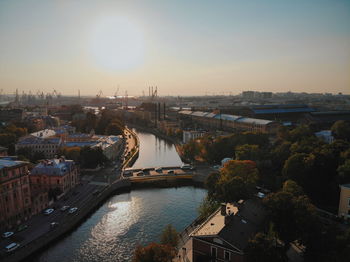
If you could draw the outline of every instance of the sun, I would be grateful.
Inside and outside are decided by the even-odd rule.
[[[106,17],[97,21],[92,31],[90,43],[90,51],[94,60],[97,65],[109,70],[129,70],[141,65],[144,60],[144,51],[145,47],[144,42],[144,35],[138,26],[127,18],[120,16],[109,16],[111,17]]]

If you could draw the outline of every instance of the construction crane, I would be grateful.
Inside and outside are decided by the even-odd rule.
[[[115,93],[114,94],[114,98],[116,99],[118,97],[119,87],[119,85]]]
[[[100,90],[96,96],[97,99],[99,99],[103,94],[102,90]]]

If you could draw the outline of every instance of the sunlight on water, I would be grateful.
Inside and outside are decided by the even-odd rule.
[[[138,190],[112,197],[102,206],[74,232],[52,246],[37,257],[33,261],[67,262],[72,261],[82,262],[89,261],[102,261],[106,262],[125,261],[131,261],[135,247],[140,244],[143,245],[155,241],[159,241],[160,234],[165,225],[170,224],[174,225],[177,230],[181,231],[197,217],[197,207],[206,194],[206,190],[192,187],[181,187],[179,188],[153,189],[146,189]]]

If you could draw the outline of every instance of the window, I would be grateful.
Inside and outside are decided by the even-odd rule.
[[[211,256],[213,257],[217,257],[217,248],[215,247],[211,247]]]
[[[224,259],[229,261],[230,259],[230,252],[228,251],[224,251]]]

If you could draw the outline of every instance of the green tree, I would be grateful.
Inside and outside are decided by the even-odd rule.
[[[276,245],[276,240],[263,233],[259,232],[253,238],[248,241],[248,245],[246,249],[247,257],[247,262],[278,262],[289,261],[281,248]]]
[[[239,199],[248,197],[253,191],[255,187],[258,180],[259,174],[255,162],[248,160],[232,160],[228,161],[220,171],[220,176],[217,181],[215,186],[213,186],[211,190],[214,190],[211,196],[213,196],[215,200],[225,202],[233,202],[239,200]]]
[[[107,160],[107,159],[104,155],[102,149],[99,147],[93,148],[87,147],[83,147],[81,150],[80,157],[80,161],[78,162],[82,163],[82,166],[86,168],[95,168],[99,165],[100,165],[104,164]]]
[[[350,126],[348,122],[341,120],[339,120],[334,123],[331,128],[332,134],[333,134],[335,138],[340,139],[347,140],[345,141],[350,141]]]
[[[350,159],[347,159],[344,164],[339,166],[337,169],[339,181],[340,184],[350,183]]]
[[[263,157],[263,152],[260,150],[259,145],[255,145],[245,144],[243,145],[237,146],[235,149],[235,156],[236,160],[250,160],[257,161],[262,159]]]
[[[0,145],[5,147],[9,147],[12,144],[16,143],[16,135],[12,133],[0,133]]]
[[[161,236],[161,244],[164,245],[168,245],[175,248],[177,247],[179,239],[179,236],[175,228],[170,224],[168,224],[163,230]]]
[[[105,134],[108,135],[122,135],[123,133],[123,128],[119,123],[115,122],[112,122],[108,124],[106,128]]]
[[[219,208],[220,204],[220,203],[207,196],[207,197],[204,198],[198,208],[198,211],[200,219],[205,219],[208,217],[215,211]]]
[[[303,189],[294,181],[292,180],[288,180],[284,182],[282,189],[283,192],[286,192],[292,194],[295,198],[295,196],[299,196],[304,195]]]
[[[283,176],[287,179],[291,179],[295,181],[304,188],[305,188],[308,174],[312,165],[312,163],[313,159],[307,154],[303,153],[296,153],[292,155],[285,161],[285,163],[282,172]]]
[[[163,245],[155,243],[152,243],[144,247],[140,246],[137,247],[134,254],[133,262],[171,262],[173,258],[175,255],[175,249],[168,245]]]

